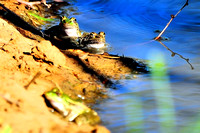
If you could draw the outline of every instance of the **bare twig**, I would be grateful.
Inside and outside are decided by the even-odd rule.
[[[31,85],[30,84],[34,82],[36,78],[38,78],[41,74],[41,72],[37,72],[36,74],[28,84],[24,86],[25,89],[29,89],[27,88]]]
[[[17,101],[11,98],[11,97],[9,93],[5,93],[7,94],[0,94],[0,98],[1,97],[7,102],[10,104],[15,104],[18,108],[19,106],[19,101]]]
[[[170,55],[173,57],[176,55],[180,56],[179,57],[183,59],[190,65],[191,69],[195,69],[194,68],[191,63],[190,63],[188,58],[186,58],[179,54],[175,52],[174,52],[170,49],[163,43],[160,41],[159,41],[161,44],[162,45],[173,54]]]
[[[154,40],[156,40],[160,39],[160,38],[165,31],[168,27],[172,21],[183,9],[183,8],[189,4],[189,0],[186,0],[186,2],[183,6],[175,15],[171,15],[171,19],[170,20],[164,28],[160,33]]]
[[[162,35],[169,26],[172,21],[188,4],[189,6],[189,0],[186,0],[186,2],[182,7],[175,15],[171,15],[171,18],[167,24],[157,37],[153,40],[155,40],[159,41],[161,44],[162,45],[173,54],[170,56],[175,57],[173,56],[177,55],[181,58],[183,59],[190,65],[191,69],[195,69],[194,68],[191,63],[190,63],[188,58],[186,58],[179,54],[174,52],[170,49],[163,43],[161,41],[161,37]]]

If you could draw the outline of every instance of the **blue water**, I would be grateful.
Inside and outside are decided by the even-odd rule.
[[[78,0],[74,3],[73,7],[77,9],[78,15],[71,13],[70,16],[76,17],[81,29],[88,32],[95,32],[104,31],[106,34],[106,41],[112,49],[108,53],[123,55],[136,58],[152,60],[160,55],[155,54],[161,52],[165,58],[167,67],[171,91],[171,94],[165,93],[161,95],[165,100],[165,97],[170,97],[174,102],[175,118],[175,128],[172,132],[181,132],[180,130],[196,121],[197,116],[200,112],[200,61],[199,63],[200,55],[200,0],[193,0],[189,1],[189,6],[186,6],[180,14],[176,17],[163,35],[165,37],[167,37],[171,40],[163,42],[171,49],[187,58],[189,58],[195,69],[191,70],[189,65],[182,59],[177,56],[171,58],[171,53],[167,50],[158,42],[148,42],[158,34],[153,31],[158,30],[162,30],[170,19],[170,15],[175,13],[184,5],[185,0],[119,0]],[[114,133],[131,132],[142,133],[159,133],[164,132],[169,133],[168,130],[164,131],[161,130],[161,121],[159,117],[157,101],[155,94],[155,89],[152,83],[151,75],[137,75],[137,79],[127,80],[120,80],[116,90],[109,89],[108,95],[110,96],[110,99],[103,101],[98,105],[96,106],[103,121],[102,124],[104,125]],[[165,114],[172,113],[166,109]],[[169,101],[163,101],[167,103]]]

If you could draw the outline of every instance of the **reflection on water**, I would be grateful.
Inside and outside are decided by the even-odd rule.
[[[175,14],[184,4],[185,0],[134,0],[89,0],[77,0],[74,4],[80,14],[78,15],[69,14],[72,16],[76,17],[79,23],[81,29],[90,32],[94,31],[95,32],[104,31],[106,34],[106,39],[112,48],[110,53],[121,54],[132,57],[152,60],[148,57],[148,53],[154,49],[161,51],[165,55],[168,66],[168,71],[172,96],[164,95],[162,97],[171,97],[174,101],[176,120],[176,129],[178,130],[195,121],[195,117],[200,112],[200,65],[199,61],[200,57],[200,43],[199,39],[200,35],[200,1],[198,0],[189,1],[189,5],[175,18],[163,36],[170,38],[170,41],[164,42],[169,48],[190,59],[195,68],[196,69],[192,71],[187,63],[178,57],[170,57],[170,52],[163,47],[158,42],[146,43],[156,36],[155,30],[161,30],[169,20],[171,14]],[[100,110],[99,112],[103,120],[103,124],[107,126],[113,133],[119,133],[131,131],[140,132],[157,133],[161,132],[160,127],[160,120],[158,116],[158,111],[155,96],[152,85],[151,79],[149,75],[139,75],[137,79],[131,80],[121,80],[117,90],[110,90],[109,94],[111,98],[96,106]]]
[[[160,0],[154,1],[156,0],[146,1],[142,0],[138,1],[105,0],[101,1],[96,0],[90,1],[78,0],[75,4],[79,10],[83,14],[76,16],[79,22],[82,29],[88,31],[96,31],[94,32],[105,31],[106,33],[106,37],[107,41],[113,48],[112,53],[124,54],[128,56],[145,59],[147,58],[145,53],[147,53],[151,49],[157,48],[168,54],[168,52],[160,44],[155,42],[147,44],[142,43],[147,42],[156,36],[159,33],[154,33],[155,30],[161,30],[166,24],[169,20],[171,14],[175,14],[183,5],[185,1],[171,0],[164,1]],[[198,51],[191,50],[191,46],[198,47],[199,28],[199,14],[200,10],[198,6],[200,2],[196,0],[192,2],[189,6],[184,9],[172,23],[163,36],[169,37],[171,41],[167,42],[166,46],[167,45],[174,50],[178,52],[184,51],[186,56],[190,58],[194,56]]]

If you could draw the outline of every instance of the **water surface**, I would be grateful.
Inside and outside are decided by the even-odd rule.
[[[182,59],[177,56],[172,57],[170,52],[157,42],[153,42],[149,43],[158,33],[153,32],[156,30],[162,30],[169,20],[171,14],[174,14],[184,5],[185,1],[175,0],[102,0],[77,0],[73,6],[77,9],[78,15],[70,14],[72,16],[76,17],[81,29],[90,32],[94,31],[95,32],[104,31],[106,34],[106,39],[112,49],[109,53],[123,55],[136,58],[152,60],[159,56],[155,51],[160,51],[165,57],[168,71],[169,85],[171,91],[170,95],[167,93],[161,94],[162,99],[170,98],[173,100],[175,117],[175,128],[172,132],[180,132],[181,129],[195,122],[200,110],[200,65],[199,61],[200,57],[200,20],[200,1],[196,0],[191,0],[189,4],[173,21],[163,36],[168,38],[171,40],[163,42],[171,49],[189,59],[196,69],[191,70],[188,64]],[[96,105],[103,120],[102,124],[109,128],[113,133],[132,132],[158,133],[167,131],[162,131],[161,126],[161,120],[159,117],[157,101],[155,94],[155,89],[152,83],[152,79],[150,74],[145,74],[143,75],[138,75],[136,79],[128,80],[120,80],[116,90],[109,89],[109,93],[110,99],[104,101],[97,105]],[[174,110],[163,109],[165,114],[170,114]],[[167,103],[169,101],[162,101]]]

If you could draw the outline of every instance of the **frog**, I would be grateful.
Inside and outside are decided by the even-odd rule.
[[[76,38],[81,37],[81,34],[78,23],[77,24],[76,18],[73,17],[71,18],[70,19],[65,16],[62,16],[60,19],[60,25],[59,23],[60,31],[57,37],[61,38],[59,39],[72,38]]]
[[[81,102],[76,100],[74,100],[67,95],[68,94],[63,93],[60,89],[56,88],[53,88],[53,89],[49,91],[44,93],[44,96],[46,100],[48,100],[52,107],[57,111],[66,119],[71,122],[73,122],[73,121],[79,125],[86,124],[90,124],[92,125],[97,123],[100,121],[100,117],[98,115],[95,111],[91,109]]]
[[[62,47],[60,48],[65,47],[63,48],[72,46],[75,47],[79,47],[79,41],[78,41],[81,36],[81,32],[79,28],[79,26],[76,20],[77,19],[73,17],[69,18],[65,17],[67,16],[61,16],[59,25],[54,26],[50,28],[49,29],[44,31],[47,36],[49,36],[50,40],[54,41]]]
[[[82,38],[83,39],[79,42],[86,48],[91,49],[100,49],[105,47],[105,32],[101,32],[103,31],[99,32],[98,34],[94,32],[88,33],[83,33]]]

